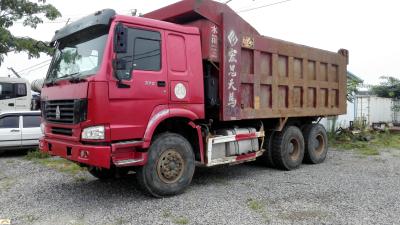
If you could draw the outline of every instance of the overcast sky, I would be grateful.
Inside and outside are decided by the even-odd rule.
[[[368,84],[378,84],[380,76],[392,76],[400,78],[400,1],[391,0],[292,0],[283,3],[242,13],[239,14],[258,30],[263,35],[336,52],[339,48],[347,48],[350,53],[350,63],[347,69],[361,78]],[[23,27],[20,23],[10,29],[15,35],[24,36],[29,36],[36,39],[49,41],[56,30],[62,27],[69,18],[73,21],[100,9],[112,8],[121,14],[128,14],[131,9],[138,9],[142,14],[178,1],[168,0],[135,0],[80,0],[47,0],[48,3],[52,4],[62,12],[63,16],[54,22],[47,22],[38,26],[36,30]],[[6,67],[12,67],[30,80],[41,78],[45,76],[50,58],[46,56],[36,59],[28,60],[27,54],[8,54],[0,68],[0,77],[10,74]],[[281,1],[282,0],[232,0],[229,4],[234,10],[239,11]],[[38,63],[42,63],[32,70],[23,70]]]

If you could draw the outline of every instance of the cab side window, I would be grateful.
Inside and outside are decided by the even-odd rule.
[[[127,53],[120,53],[118,57],[122,59],[127,63],[126,69],[118,70],[119,76],[126,80],[130,79],[130,74],[132,70],[153,71],[161,71],[161,33],[156,31],[145,30],[136,28],[129,28],[128,26],[127,31],[128,36],[127,45]]]
[[[16,97],[22,97],[27,96],[27,88],[25,83],[15,83],[17,84],[13,84],[15,85],[16,93]]]
[[[9,99],[14,98],[14,94],[13,85],[12,83],[0,83],[0,98],[1,100],[5,99]]]
[[[0,128],[19,128],[19,116],[8,116],[0,118]]]
[[[27,96],[27,88],[25,83],[0,83],[0,100],[9,99]]]
[[[133,68],[133,69],[137,70],[154,71],[159,71],[161,68],[161,44],[159,40],[146,39],[146,38],[139,37],[135,39],[134,45]],[[145,31],[141,31],[142,33]]]

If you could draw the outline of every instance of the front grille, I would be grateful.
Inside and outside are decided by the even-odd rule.
[[[87,108],[87,99],[80,99],[78,100],[56,100],[48,101],[44,102],[43,112],[43,116],[48,122],[64,124],[76,124],[86,120]]]
[[[52,133],[55,134],[68,136],[72,136],[73,132],[72,129],[68,128],[52,127]]]

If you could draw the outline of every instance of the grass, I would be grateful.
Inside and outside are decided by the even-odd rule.
[[[172,211],[167,210],[163,211],[162,216],[162,217],[166,219],[170,218],[174,224],[177,224],[182,225],[187,224],[189,223],[189,219],[185,217],[181,216],[175,216],[170,212]]]
[[[250,199],[247,200],[247,204],[248,208],[249,208],[254,211],[258,212],[262,212],[264,209],[264,205],[261,201],[255,200],[250,198]]]
[[[396,149],[400,150],[400,134],[392,134],[388,132],[375,132],[362,132],[358,134],[351,134],[350,132],[346,132],[341,134],[335,135],[330,134],[329,137],[330,145],[340,150],[353,150],[365,156],[370,156],[379,155],[381,150],[386,149]]]
[[[12,178],[5,177],[1,179],[0,180],[0,191],[7,191],[15,184],[16,180]]]
[[[264,203],[258,200],[257,200],[250,198],[246,200],[246,203],[248,208],[257,213],[259,213],[264,220],[264,223],[269,223],[271,218],[270,219],[270,215],[266,212]]]
[[[185,217],[175,217],[173,220],[174,223],[176,224],[180,224],[182,225],[187,224],[189,223],[189,219],[188,219]]]
[[[164,211],[162,215],[163,218],[168,218],[172,216],[172,213],[169,211]]]
[[[328,213],[323,211],[317,210],[304,210],[300,211],[293,211],[279,214],[279,216],[281,219],[293,221],[298,221],[310,219],[320,219],[328,217],[329,215]]]
[[[54,169],[60,172],[67,173],[74,175],[76,175],[83,170],[81,167],[74,163],[64,159],[60,158],[51,157],[49,154],[38,151],[40,150],[36,150],[34,151],[28,152],[28,153],[25,157],[26,159],[45,166],[49,168]],[[79,178],[77,178],[78,181],[83,181]]]

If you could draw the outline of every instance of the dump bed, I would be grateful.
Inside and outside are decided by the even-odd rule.
[[[346,110],[346,68],[348,61],[348,53],[345,49],[336,53],[296,44],[260,35],[256,30],[226,5],[209,0],[185,0],[144,15],[145,17],[198,27],[201,32],[203,59],[211,62],[218,70],[220,109],[220,119],[224,121],[244,119],[263,118],[275,118],[321,116],[345,114]]]

